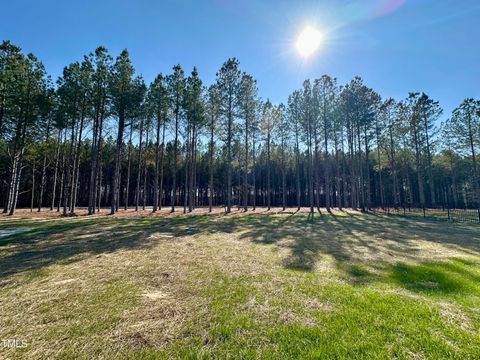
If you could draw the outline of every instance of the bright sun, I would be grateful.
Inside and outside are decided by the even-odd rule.
[[[319,47],[321,43],[322,39],[322,34],[316,29],[308,25],[300,34],[296,42],[297,49],[301,56],[308,57],[314,53]]]

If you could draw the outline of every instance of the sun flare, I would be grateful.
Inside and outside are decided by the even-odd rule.
[[[320,46],[323,38],[321,32],[311,26],[307,26],[300,34],[297,39],[296,44],[296,48],[300,55],[304,57],[308,57],[314,53]]]

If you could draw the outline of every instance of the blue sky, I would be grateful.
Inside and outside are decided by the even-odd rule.
[[[149,82],[159,72],[168,73],[174,64],[179,63],[188,71],[196,64],[206,85],[214,81],[216,71],[227,58],[235,56],[240,60],[242,69],[254,75],[258,82],[261,96],[275,102],[286,101],[288,94],[300,87],[304,78],[316,78],[326,73],[338,78],[340,84],[347,83],[355,74],[363,77],[366,83],[385,97],[404,98],[409,91],[424,91],[441,102],[447,114],[466,97],[480,98],[480,0],[335,0],[301,1],[250,0],[194,0],[188,1],[160,0],[62,0],[3,0],[1,5],[0,38],[8,39],[37,56],[45,63],[48,72],[56,78],[66,64],[78,60],[99,45],[105,45],[115,57],[124,48],[128,48],[137,71]],[[325,40],[318,52],[306,61],[296,53],[294,43],[298,34],[306,24],[313,25],[325,34]]]

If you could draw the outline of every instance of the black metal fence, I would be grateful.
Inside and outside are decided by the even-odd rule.
[[[379,208],[371,209],[372,212],[403,216],[407,217],[428,218],[428,219],[441,220],[455,222],[480,223],[480,209],[469,208],[465,209],[452,209],[447,207],[433,208],[419,208],[405,207],[391,208],[385,207],[387,208]]]

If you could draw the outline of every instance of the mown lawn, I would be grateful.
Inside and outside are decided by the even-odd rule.
[[[45,359],[109,358],[128,359],[186,358],[344,359],[480,359],[480,226],[387,216],[337,212],[332,214],[309,216],[301,214],[265,214],[124,218],[12,219],[4,216],[0,220],[0,327],[0,339],[27,340],[27,348],[0,348],[0,358]]]

